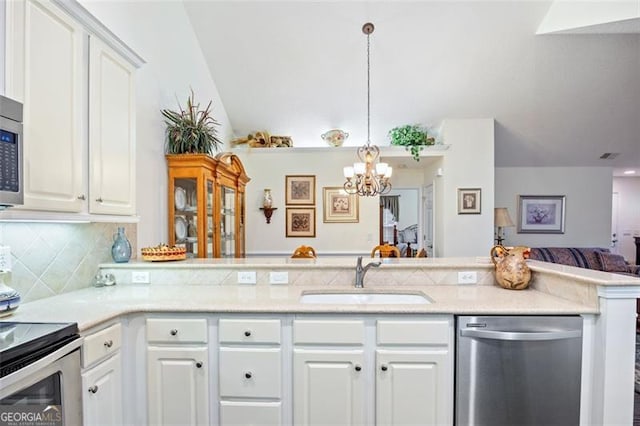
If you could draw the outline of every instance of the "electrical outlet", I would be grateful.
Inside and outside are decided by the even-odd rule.
[[[270,284],[288,284],[288,272],[284,271],[272,271],[274,272],[270,272]]]
[[[11,271],[12,267],[11,258],[10,246],[0,246],[0,270],[9,271]]]
[[[460,271],[462,272],[458,272],[458,284],[476,284],[477,282],[477,272],[475,271]]]
[[[242,271],[237,273],[237,283],[240,284],[256,284],[257,279],[256,278],[256,272],[254,271]]]
[[[147,284],[150,283],[149,275],[149,271],[132,271],[131,280],[132,284],[133,283]]]

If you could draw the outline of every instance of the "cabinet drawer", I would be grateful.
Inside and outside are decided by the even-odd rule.
[[[282,402],[265,402],[233,401],[220,401],[220,425],[238,425],[273,426],[283,424],[281,414],[282,410],[281,406]]]
[[[444,320],[409,321],[381,320],[377,321],[377,344],[406,345],[437,344],[448,344],[451,338],[452,328],[450,321],[443,319]]]
[[[363,320],[294,320],[294,344],[333,344],[356,345],[362,345],[364,342],[365,329]]]
[[[147,332],[147,342],[174,343],[207,343],[207,319],[191,319],[175,318],[171,319],[159,318],[150,318],[146,320]]]
[[[219,339],[220,343],[263,343],[280,344],[281,340],[281,327],[280,320],[276,319],[263,320],[239,319],[220,319],[219,324]]]
[[[234,348],[221,348],[219,355],[220,378],[219,376],[220,398],[231,397],[250,397],[281,398],[281,350],[274,348],[256,349]]]
[[[107,356],[119,350],[121,343],[121,325],[118,323],[99,331],[85,337],[82,346],[82,362],[84,368]]]

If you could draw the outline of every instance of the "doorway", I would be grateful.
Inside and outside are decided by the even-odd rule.
[[[403,188],[394,188],[388,194],[380,197],[380,221],[379,226],[380,244],[387,243],[397,246],[400,250],[403,257],[411,256],[419,250],[424,247],[424,226],[423,201],[422,188],[416,187],[407,187]]]

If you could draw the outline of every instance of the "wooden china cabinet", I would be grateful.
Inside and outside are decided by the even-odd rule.
[[[186,247],[188,257],[210,258],[215,257],[245,257],[245,188],[249,179],[240,160],[234,153],[220,153],[214,157],[204,154],[172,154],[166,155],[168,170],[169,245],[180,245]]]

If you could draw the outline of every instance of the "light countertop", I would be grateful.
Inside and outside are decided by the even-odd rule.
[[[421,291],[432,299],[435,303],[424,305],[343,305],[305,304],[298,302],[303,291],[332,290],[327,288],[267,285],[251,286],[241,285],[231,286],[177,285],[173,286],[117,285],[112,287],[88,288],[24,304],[19,307],[13,315],[2,319],[8,321],[77,322],[81,332],[122,314],[165,312],[192,313],[321,313],[340,314],[344,313],[373,314],[442,314],[540,315],[598,313],[596,308],[554,296],[532,289],[518,291],[506,290],[496,286],[479,285],[461,286],[396,286],[385,290],[414,292]],[[364,291],[383,291],[380,287]]]

